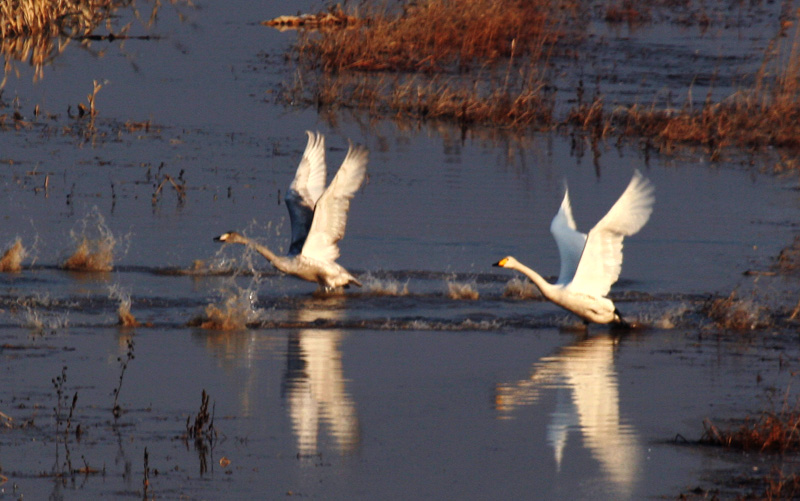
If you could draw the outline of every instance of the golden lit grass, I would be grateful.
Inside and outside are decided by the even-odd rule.
[[[786,33],[786,29],[794,23],[790,22],[782,23],[779,31],[765,51],[765,55],[761,67],[754,76],[752,86],[742,90],[717,103],[707,99],[698,109],[688,106],[679,110],[665,110],[635,105],[616,110],[606,117],[610,126],[618,127],[620,134],[652,138],[663,145],[669,146],[676,143],[687,143],[707,146],[713,159],[718,158],[723,147],[732,146],[753,148],[769,146],[795,148],[800,147],[800,23],[795,19],[796,28],[793,35]],[[588,117],[585,112],[575,114],[581,117]]]
[[[704,432],[698,443],[751,452],[768,452],[780,454],[800,452],[800,411],[796,405],[793,409],[785,404],[779,412],[765,412],[757,419],[747,418],[742,425],[728,429],[720,429],[708,419],[703,421]],[[773,469],[772,473],[756,480],[758,484],[763,485],[763,491],[752,498],[758,499],[796,499],[800,493],[800,476],[794,473],[786,475],[778,469]]]
[[[373,9],[360,16],[365,21],[352,28],[328,32],[321,35],[307,34],[299,41],[297,49],[301,57],[310,57],[319,62],[324,71],[358,70],[367,71],[411,71],[440,72],[451,68],[453,64],[465,69],[476,63],[481,64],[496,62],[505,57],[540,55],[542,45],[558,38],[551,2],[540,0],[514,0],[503,2],[488,0],[424,0],[405,5],[401,12]]]
[[[330,28],[338,28],[349,25],[355,25],[359,23],[358,17],[346,15],[340,5],[332,7],[327,11],[315,14],[297,15],[299,16],[286,15],[262,22],[261,24],[267,26],[275,28],[281,31],[292,29],[319,30]]]
[[[800,474],[794,473],[784,475],[780,470],[765,478],[766,487],[764,492],[759,499],[771,500],[792,499],[798,499],[800,496]]]
[[[800,451],[800,411],[795,410],[784,410],[776,414],[766,413],[756,420],[747,419],[744,424],[733,430],[721,430],[706,419],[703,424],[705,431],[700,441],[702,443],[750,451],[767,451],[784,453]]]
[[[549,123],[552,117],[552,99],[546,95],[545,62],[550,46],[563,36],[561,29],[566,3],[555,3],[542,0],[498,2],[487,0],[428,0],[405,5],[398,11],[367,7],[359,16],[361,22],[349,22],[344,29],[301,33],[294,49],[301,70],[287,97],[292,100],[300,99],[322,105],[357,107],[382,115],[395,115],[426,119],[437,118],[451,119],[463,124],[493,124],[511,126]]]
[[[426,0],[404,4],[396,11],[361,6],[355,21],[351,14],[341,28],[318,32],[302,30],[294,50],[300,70],[286,97],[289,101],[311,103],[319,107],[344,107],[368,110],[372,116],[451,120],[465,127],[473,125],[549,129],[568,125],[600,138],[612,135],[644,138],[667,151],[678,145],[703,145],[716,160],[725,147],[752,148],[770,146],[800,149],[800,21],[785,18],[765,53],[762,67],[753,75],[739,77],[754,82],[725,99],[671,109],[635,104],[609,109],[601,94],[588,104],[581,99],[561,116],[554,116],[555,96],[548,67],[552,50],[562,55],[581,48],[574,45],[584,21],[580,2],[569,0],[553,3],[540,0],[501,2],[485,0]],[[606,22],[644,23],[652,19],[651,6],[620,0],[606,4]],[[687,89],[687,102],[691,103],[691,89]]]
[[[86,35],[108,18],[113,12],[117,5],[123,5],[122,1],[116,0],[0,0],[0,37],[4,38],[35,35],[54,36],[63,33],[69,28],[71,35]]]
[[[62,52],[72,39],[78,39],[86,45],[90,40],[126,38],[132,22],[128,23],[124,26],[116,26],[120,9],[128,9],[147,26],[155,22],[161,5],[160,1],[150,3],[151,9],[150,14],[140,13],[135,2],[130,0],[0,0],[0,51],[5,57],[3,86],[8,75],[15,71],[12,61],[24,61],[34,67],[34,82],[43,76],[43,67]],[[103,26],[107,32],[105,35],[98,35],[94,32]],[[169,0],[174,3],[181,0]]]

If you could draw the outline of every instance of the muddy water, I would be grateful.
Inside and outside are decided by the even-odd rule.
[[[4,100],[16,95],[27,118],[36,104],[57,117],[36,121],[30,129],[2,131],[1,202],[7,246],[19,236],[28,252],[21,272],[0,274],[0,410],[14,421],[0,432],[0,490],[8,498],[80,498],[136,496],[243,499],[296,495],[325,498],[590,498],[620,499],[675,495],[733,474],[768,471],[772,460],[676,444],[674,437],[700,438],[703,420],[738,417],[781,405],[799,356],[790,329],[779,327],[751,334],[718,332],[700,311],[708,298],[757,287],[778,307],[794,306],[792,278],[743,276],[744,270],[764,270],[791,240],[800,209],[794,181],[758,173],[771,162],[762,156],[710,165],[701,151],[670,158],[645,153],[633,145],[604,145],[593,155],[591,145],[558,135],[499,140],[459,139],[459,131],[444,128],[407,131],[382,121],[367,126],[346,117],[333,126],[312,111],[275,104],[275,91],[293,70],[281,57],[292,37],[259,26],[258,21],[285,13],[281,1],[259,5],[243,2],[235,8],[214,4],[176,12],[165,7],[155,31],[161,39],[70,48],[45,70],[44,79],[33,85],[26,68],[6,85]],[[568,181],[578,228],[588,230],[621,193],[636,168],[656,185],[656,208],[647,226],[627,243],[622,277],[611,293],[624,313],[649,328],[624,334],[601,327],[575,333],[576,319],[533,295],[507,297],[512,274],[489,265],[509,253],[549,276],[558,274],[558,253],[548,229]],[[370,148],[369,180],[353,201],[340,262],[361,277],[365,288],[332,297],[312,297],[315,286],[279,275],[240,247],[220,248],[211,238],[236,228],[281,251],[288,247],[288,217],[281,201],[305,144],[306,128],[326,133],[331,171],[343,160],[349,138]],[[65,271],[62,266],[86,240],[111,255],[112,272]],[[91,80],[107,80],[97,97],[98,115],[93,132],[66,116],[92,90]],[[187,420],[196,421],[203,391],[209,394],[214,433],[188,438]],[[217,332],[197,326],[214,315],[240,322],[241,329]],[[128,302],[139,327],[119,328],[118,308]],[[125,121],[150,121],[149,129],[127,130]],[[645,46],[651,33],[639,33],[634,41]]]

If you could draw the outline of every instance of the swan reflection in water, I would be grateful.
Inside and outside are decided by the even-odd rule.
[[[338,329],[324,329],[306,328],[289,332],[286,370],[283,381],[282,392],[287,402],[289,415],[294,433],[298,441],[299,455],[313,455],[318,453],[322,425],[326,426],[337,450],[344,455],[357,449],[360,440],[359,425],[355,404],[346,389],[340,346],[344,333]],[[336,320],[341,317],[342,309],[311,309],[313,305],[331,306],[331,302],[342,301],[342,298],[329,298],[322,300],[310,300],[295,313],[299,322],[312,322],[319,319]]]
[[[497,385],[495,397],[496,410],[504,417],[509,417],[518,407],[535,404],[545,390],[556,390],[556,406],[547,428],[547,440],[554,450],[556,467],[560,471],[567,439],[571,431],[580,430],[584,443],[609,479],[623,494],[631,492],[640,466],[641,448],[635,430],[620,420],[618,383],[614,365],[614,353],[619,339],[608,335],[585,339],[553,356],[544,358],[535,364],[529,377],[520,381]]]
[[[288,331],[288,346],[286,350],[286,367],[282,377],[281,396],[285,401],[293,433],[298,441],[298,452],[302,455],[318,454],[322,428],[326,426],[336,450],[343,455],[356,449],[360,440],[358,419],[355,404],[346,389],[340,344],[344,334],[340,329],[296,328]],[[237,383],[242,415],[248,418],[258,414],[257,404],[260,399],[260,386],[268,376],[263,370],[263,359],[283,351],[280,341],[282,336],[269,334],[261,329],[239,331],[203,331],[200,337],[206,346],[224,365],[246,371],[245,379]],[[344,297],[330,297],[323,299],[303,299],[290,314],[289,322],[313,325],[315,320],[334,321],[342,317]]]

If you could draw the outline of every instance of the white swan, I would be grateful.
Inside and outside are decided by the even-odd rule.
[[[215,237],[215,241],[244,244],[254,249],[267,259],[278,270],[305,280],[318,283],[320,287],[328,291],[353,284],[361,286],[360,282],[343,267],[335,262],[340,254],[338,243],[344,235],[350,200],[361,185],[365,176],[368,157],[368,151],[363,147],[350,145],[345,159],[330,185],[325,189],[326,171],[324,135],[307,131],[308,142],[294,179],[285,197],[286,205],[290,215],[292,231],[292,242],[287,256],[278,256],[265,246],[257,243],[234,231]]]
[[[546,299],[579,316],[586,321],[604,324],[614,322],[625,323],[612,301],[606,297],[612,284],[616,282],[621,271],[623,238],[639,231],[649,219],[654,201],[652,184],[636,170],[625,191],[608,212],[587,235],[577,231],[570,204],[568,189],[565,193],[560,209],[552,221],[550,228],[559,249],[561,264],[559,278],[555,284],[551,284],[533,270],[509,256],[493,265],[523,272],[538,287]]]

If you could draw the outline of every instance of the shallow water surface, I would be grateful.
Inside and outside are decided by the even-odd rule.
[[[488,140],[442,126],[408,130],[388,122],[326,121],[314,111],[275,104],[274,94],[293,69],[282,57],[294,35],[262,28],[257,22],[286,13],[283,2],[236,2],[237,9],[216,3],[161,13],[154,40],[69,48],[32,84],[26,68],[8,83],[3,97],[18,96],[25,114],[37,103],[57,116],[26,129],[4,130],[0,192],[5,238],[20,237],[28,252],[21,272],[0,274],[0,426],[0,494],[11,499],[126,497],[247,499],[298,496],[325,498],[543,498],[641,499],[714,486],[724,476],[768,470],[774,459],[686,445],[702,436],[705,417],[717,422],[759,413],[794,399],[791,382],[799,357],[792,325],[780,323],[756,333],[726,332],[715,327],[702,310],[711,299],[757,289],[778,310],[794,306],[794,277],[744,276],[745,270],[765,271],[791,241],[800,210],[794,181],[759,173],[770,166],[765,156],[710,164],[702,151],[664,158],[627,143],[593,145],[559,134]],[[340,263],[359,276],[365,287],[330,296],[313,295],[316,286],[274,273],[261,257],[211,239],[234,228],[278,250],[286,250],[290,231],[283,197],[302,153],[307,128],[327,134],[329,175],[340,165],[350,139],[371,149],[367,183],[352,202]],[[542,299],[511,272],[490,266],[509,253],[551,278],[559,271],[558,253],[548,229],[568,183],[577,226],[585,232],[610,208],[638,168],[657,188],[654,214],[640,233],[626,240],[623,273],[610,293],[625,316],[645,326],[627,333],[597,325],[584,332],[575,318]],[[84,239],[111,245],[112,272],[67,272],[60,267]],[[65,114],[90,92],[92,79],[108,80],[99,93],[95,134],[84,135]],[[660,47],[664,33],[630,33],[635,43]],[[119,306],[128,306],[139,326],[118,327]],[[621,35],[605,45],[609,59],[625,41]],[[150,129],[128,130],[122,123],[151,120]],[[209,396],[206,419],[201,408],[203,391]],[[197,439],[187,434],[194,422],[201,432]],[[237,329],[205,329],[209,322]],[[752,64],[752,51],[736,61]]]

